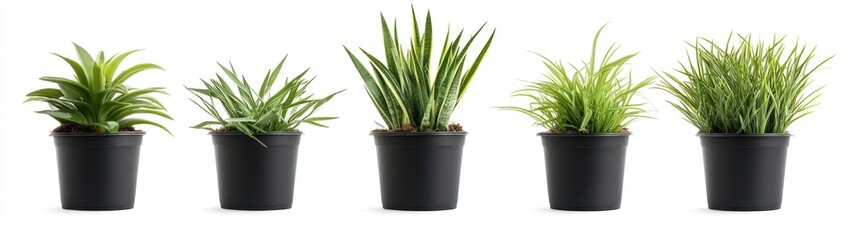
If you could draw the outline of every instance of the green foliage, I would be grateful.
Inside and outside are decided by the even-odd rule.
[[[68,123],[74,123],[82,126],[94,132],[107,132],[112,133],[137,124],[146,124],[155,126],[169,132],[165,127],[158,123],[143,119],[129,117],[138,114],[151,114],[160,116],[168,119],[172,119],[166,112],[162,103],[149,94],[154,93],[166,93],[163,87],[158,87],[138,89],[130,87],[124,84],[129,78],[142,71],[153,69],[163,70],[158,65],[147,63],[135,65],[122,71],[118,71],[119,66],[123,60],[131,54],[141,50],[135,50],[114,55],[106,60],[103,52],[99,52],[94,58],[85,49],[74,43],[78,57],[79,62],[55,53],[52,53],[68,63],[75,73],[74,80],[68,78],[48,76],[41,77],[40,80],[55,83],[58,88],[44,88],[29,93],[25,102],[34,101],[47,102],[51,110],[36,111],[50,116],[63,124]]]
[[[327,127],[319,122],[338,118],[336,117],[311,117],[317,110],[342,90],[321,98],[313,98],[313,94],[307,94],[306,89],[315,78],[305,78],[308,68],[292,79],[285,79],[284,86],[275,90],[273,86],[288,56],[285,56],[273,70],[268,70],[259,90],[253,89],[243,75],[239,77],[232,64],[229,68],[217,63],[230,81],[226,81],[220,74],[216,74],[216,79],[202,80],[206,88],[186,88],[197,97],[200,101],[190,100],[216,120],[202,122],[192,127],[197,129],[216,130],[211,126],[221,126],[224,131],[236,131],[241,132],[257,140],[253,135],[257,133],[298,131],[299,124],[305,123],[322,127]],[[214,105],[218,101],[224,110],[224,114]]]
[[[501,109],[518,111],[527,115],[535,120],[535,124],[547,128],[550,132],[561,133],[616,133],[625,131],[628,124],[641,117],[645,117],[645,110],[639,107],[643,104],[632,103],[633,96],[641,89],[652,84],[655,77],[650,77],[633,85],[630,72],[627,77],[623,77],[623,68],[637,53],[624,56],[615,59],[615,54],[619,47],[613,44],[608,48],[601,60],[596,58],[598,38],[604,26],[597,31],[593,41],[593,45],[589,61],[582,63],[581,67],[571,65],[572,69],[569,73],[562,62],[550,60],[542,55],[538,54],[543,60],[548,72],[542,75],[547,79],[529,83],[526,87],[515,92],[514,96],[523,97],[531,100],[528,108],[516,107],[499,107]]]
[[[787,50],[783,42],[784,38],[774,38],[770,45],[762,42],[754,42],[751,35],[734,37],[731,33],[725,45],[719,45],[713,41],[705,38],[698,38],[694,44],[688,43],[695,56],[689,56],[687,65],[680,62],[681,70],[674,70],[684,76],[685,81],[670,73],[663,73],[664,82],[658,87],[676,97],[679,101],[669,103],[684,114],[685,119],[697,127],[701,133],[723,133],[746,134],[785,133],[790,124],[808,114],[819,96],[821,87],[811,90],[806,89],[814,82],[810,78],[815,71],[833,57],[826,58],[810,68],[814,56],[815,48],[809,49],[796,43],[792,50]]]
[[[370,70],[357,59],[349,49],[345,49],[363,80],[367,92],[389,129],[400,129],[408,126],[416,128],[420,131],[447,131],[450,116],[456,107],[469,84],[491,43],[495,33],[493,32],[469,67],[465,67],[469,47],[484,27],[485,23],[467,42],[462,42],[463,30],[452,39],[448,29],[439,59],[438,69],[432,77],[430,66],[433,38],[431,17],[428,11],[423,32],[419,27],[413,7],[412,11],[413,35],[408,50],[404,50],[398,38],[396,21],[393,34],[382,14],[381,21],[385,54],[385,62],[360,49],[369,58]]]

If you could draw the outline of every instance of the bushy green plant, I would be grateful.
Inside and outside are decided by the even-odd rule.
[[[396,22],[392,33],[385,19],[381,14],[382,31],[385,53],[385,62],[360,49],[369,58],[370,70],[357,59],[349,49],[345,49],[363,80],[367,92],[389,129],[396,130],[407,128],[414,128],[419,131],[448,131],[449,119],[464,93],[491,44],[495,31],[490,36],[469,67],[465,67],[469,48],[486,24],[481,26],[463,46],[462,38],[463,30],[452,39],[448,29],[439,59],[438,70],[433,73],[430,64],[433,39],[431,15],[428,10],[423,31],[419,27],[413,7],[412,11],[413,35],[407,51],[398,39]]]
[[[140,72],[152,69],[162,69],[159,65],[148,63],[135,65],[122,71],[117,71],[123,60],[131,54],[141,50],[135,50],[114,55],[107,60],[102,50],[94,57],[83,48],[74,43],[79,62],[55,53],[51,53],[66,61],[74,71],[74,80],[68,78],[49,76],[41,77],[40,80],[55,83],[58,88],[44,88],[29,93],[25,102],[34,101],[48,102],[50,109],[36,112],[48,115],[60,122],[61,126],[54,130],[58,132],[76,131],[106,133],[112,133],[122,130],[128,130],[137,124],[146,124],[155,126],[169,132],[163,125],[145,119],[129,117],[138,114],[151,114],[160,116],[168,119],[172,119],[165,111],[164,105],[150,94],[155,93],[166,93],[163,87],[157,87],[137,89],[124,84],[131,77]]]
[[[204,121],[192,127],[212,131],[219,130],[241,132],[258,141],[253,135],[258,133],[273,132],[287,132],[296,131],[300,124],[305,123],[322,127],[327,127],[319,122],[338,118],[336,117],[316,117],[312,116],[319,108],[343,90],[331,94],[322,98],[313,98],[313,94],[307,94],[306,89],[316,77],[306,78],[307,69],[291,79],[286,79],[281,88],[275,89],[273,86],[288,56],[285,56],[273,70],[268,70],[259,90],[253,89],[242,75],[238,79],[238,75],[232,64],[229,68],[217,63],[230,81],[226,81],[218,72],[215,79],[201,80],[206,88],[186,88],[200,100],[190,100],[215,119],[211,121]],[[215,107],[215,102],[219,102],[225,112],[221,112],[219,108]],[[214,129],[218,125],[222,129]]]
[[[754,42],[751,35],[730,35],[725,44],[720,45],[713,41],[705,38],[698,38],[693,44],[689,43],[689,58],[687,64],[680,63],[681,69],[674,70],[683,77],[682,79],[671,73],[663,73],[664,82],[658,87],[677,97],[678,102],[669,102],[684,115],[685,119],[697,127],[701,133],[759,134],[767,133],[785,133],[790,124],[808,114],[819,96],[821,87],[810,90],[810,85],[814,82],[810,78],[815,71],[832,57],[826,58],[811,66],[815,56],[815,48],[810,49],[797,43],[788,51],[783,41],[785,37],[775,37],[770,44],[759,41]]]
[[[589,60],[578,67],[573,65],[571,70],[567,70],[562,62],[551,60],[539,54],[548,70],[543,76],[547,79],[531,82],[524,88],[515,92],[513,96],[529,98],[531,102],[527,108],[519,107],[500,107],[501,109],[518,111],[527,115],[535,120],[535,125],[544,126],[549,132],[560,133],[577,133],[590,134],[623,132],[627,130],[627,125],[641,117],[646,117],[640,103],[635,103],[631,100],[639,90],[653,83],[654,77],[650,77],[633,84],[631,74],[624,76],[623,70],[628,61],[638,54],[636,53],[616,58],[615,55],[619,47],[613,44],[608,48],[601,59],[597,59],[597,41],[604,26],[597,31],[593,40],[593,46]]]

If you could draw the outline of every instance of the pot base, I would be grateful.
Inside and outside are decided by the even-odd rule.
[[[599,207],[581,206],[550,206],[550,208],[555,210],[572,211],[602,211],[615,210],[620,209],[620,206],[603,206]]]
[[[724,206],[709,206],[709,209],[713,210],[726,211],[767,211],[778,210],[782,207],[780,206],[768,206],[746,207],[736,207],[728,206],[730,207]]]
[[[383,205],[383,208],[389,210],[413,211],[431,211],[450,210],[455,209],[458,207],[456,205],[440,206],[393,206]]]
[[[63,205],[62,208],[66,210],[92,211],[107,211],[122,210],[126,210],[134,208],[134,205],[129,205],[107,206],[67,206]]]
[[[244,210],[255,211],[276,210],[281,210],[288,209],[292,208],[292,204],[281,205],[259,206],[249,206],[229,205],[225,205],[221,204],[221,208],[225,209],[234,210]]]

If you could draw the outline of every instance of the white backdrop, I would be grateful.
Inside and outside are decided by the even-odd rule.
[[[380,12],[399,21],[403,38],[409,38],[409,1],[158,1],[1,1],[0,6],[0,120],[0,239],[130,239],[175,238],[402,239],[475,238],[538,239],[651,237],[676,239],[769,238],[779,237],[839,239],[854,237],[850,228],[853,177],[848,134],[852,99],[851,67],[854,63],[849,25],[854,19],[842,1],[717,1],[713,2],[663,1],[413,1],[421,20],[426,9],[432,10],[435,32],[443,33],[447,24],[472,31],[488,20],[487,28],[498,28],[494,43],[452,120],[462,123],[469,132],[464,157],[458,210],[434,212],[406,212],[381,210],[375,151],[369,132],[380,120],[341,44],[381,54]],[[602,212],[567,212],[548,209],[542,148],[529,119],[518,113],[495,110],[495,106],[524,104],[508,95],[525,84],[520,79],[535,80],[544,69],[532,51],[573,63],[587,57],[594,31],[609,21],[600,43],[620,42],[623,54],[640,51],[631,66],[637,79],[653,74],[652,70],[670,70],[685,58],[686,42],[700,36],[723,40],[731,32],[760,34],[765,40],[777,33],[818,47],[818,57],[837,56],[814,76],[818,84],[828,84],[816,113],[792,125],[783,209],[778,211],[745,213],[712,211],[706,208],[701,155],[696,130],[663,101],[670,98],[661,91],[650,89],[643,92],[656,119],[636,121],[629,144],[622,210]],[[48,117],[32,113],[46,106],[36,103],[21,104],[27,92],[50,85],[36,79],[46,75],[71,76],[68,66],[49,52],[74,56],[71,40],[91,50],[105,50],[108,54],[139,48],[147,49],[127,59],[127,63],[157,62],[167,70],[143,73],[128,83],[134,86],[166,86],[172,95],[161,97],[176,120],[167,122],[175,137],[148,126],[143,145],[135,210],[107,212],[61,211],[53,141],[47,133],[58,124]],[[286,54],[290,54],[284,73],[290,77],[308,66],[318,78],[311,90],[323,94],[347,88],[319,113],[342,117],[325,129],[306,126],[300,152],[293,210],[262,212],[231,211],[219,209],[212,143],[204,131],[187,128],[208,117],[191,103],[182,85],[199,86],[199,78],[210,78],[217,71],[216,62],[233,61],[238,71],[256,82]]]

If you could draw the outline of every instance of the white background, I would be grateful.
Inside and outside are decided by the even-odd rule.
[[[413,1],[422,22],[426,9],[432,10],[436,35],[444,34],[447,24],[472,31],[488,20],[488,28],[498,30],[492,47],[452,120],[462,123],[469,134],[465,149],[458,210],[431,212],[405,212],[381,210],[375,151],[369,132],[380,119],[361,86],[361,81],[341,45],[381,54],[380,12],[400,20],[402,38],[409,38],[409,1],[154,1],[2,1],[0,5],[0,97],[2,101],[0,133],[0,239],[151,239],[155,238],[276,239],[438,239],[442,238],[507,239],[624,238],[707,239],[738,238],[850,239],[854,197],[850,136],[851,68],[854,64],[850,25],[854,19],[843,1],[699,1],[692,3],[685,1]],[[533,51],[574,63],[588,56],[591,39],[600,25],[611,21],[600,39],[602,43],[620,42],[622,54],[641,51],[630,63],[636,78],[653,75],[653,69],[668,71],[685,59],[686,43],[699,36],[722,40],[731,32],[760,34],[765,40],[777,33],[816,47],[818,57],[837,56],[814,76],[818,84],[827,85],[816,113],[792,125],[783,209],[777,211],[744,213],[707,210],[700,148],[696,130],[664,102],[671,97],[653,88],[643,92],[656,119],[637,121],[629,144],[622,210],[600,212],[570,212],[549,210],[541,146],[529,119],[518,113],[495,110],[495,106],[525,104],[508,96],[524,84],[520,79],[535,80],[544,69]],[[27,92],[51,85],[36,78],[47,75],[71,77],[69,67],[48,52],[74,56],[71,40],[93,51],[104,50],[109,54],[139,48],[147,49],[126,59],[127,64],[154,62],[167,70],[142,73],[128,83],[132,86],[166,86],[172,95],[161,97],[176,120],[166,122],[174,136],[147,126],[142,152],[135,209],[123,211],[89,212],[61,210],[53,142],[47,133],[58,124],[49,118],[32,112],[46,107],[38,103],[21,104]],[[219,209],[212,143],[204,131],[187,128],[208,117],[191,103],[182,85],[200,86],[199,78],[210,78],[217,71],[216,62],[233,61],[239,72],[256,82],[286,54],[290,54],[284,74],[292,76],[308,66],[318,78],[311,90],[323,94],[344,88],[348,90],[331,101],[319,114],[337,116],[328,129],[306,126],[299,157],[294,205],[290,210],[259,212],[232,211]]]

